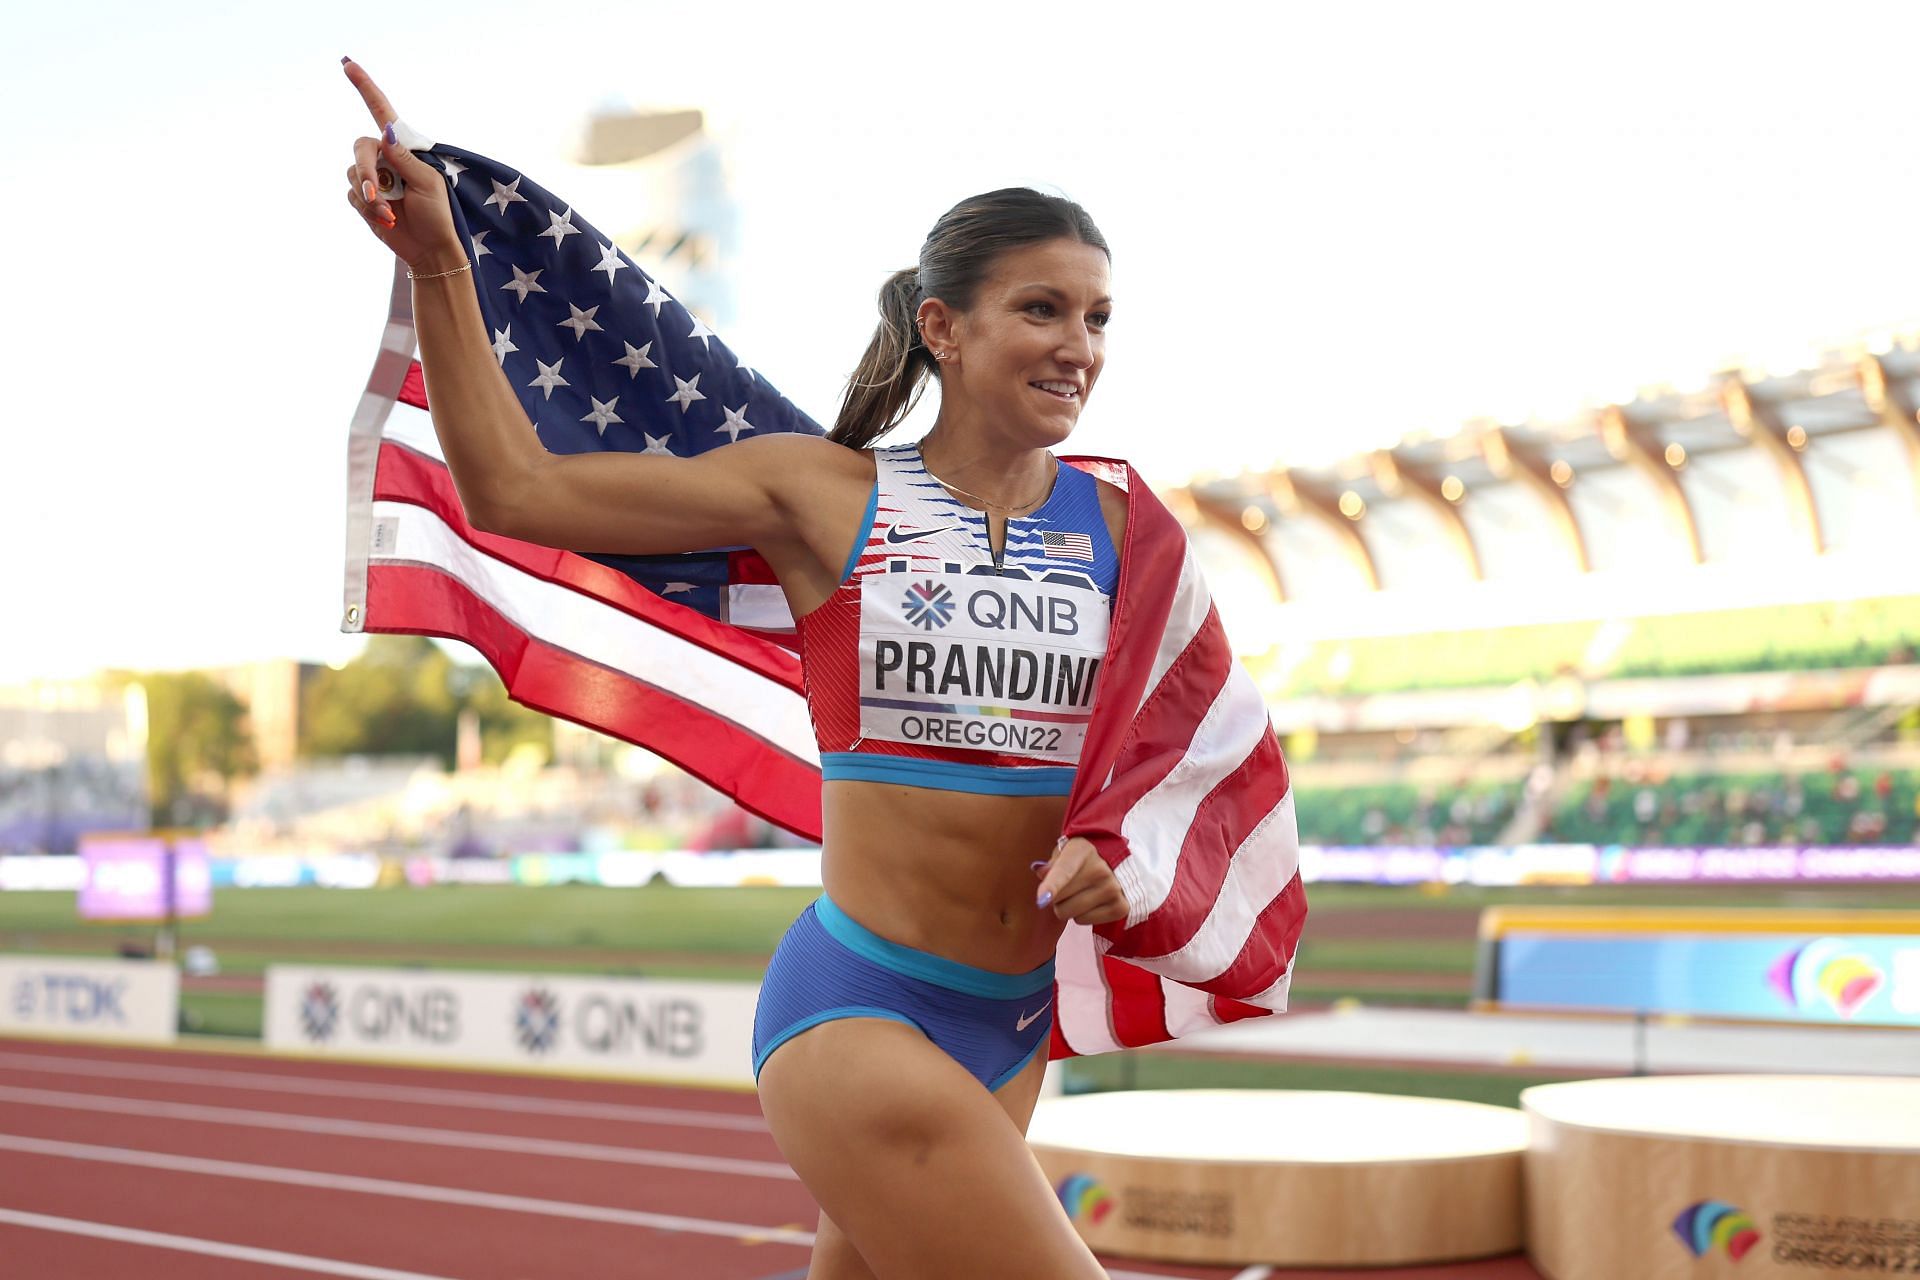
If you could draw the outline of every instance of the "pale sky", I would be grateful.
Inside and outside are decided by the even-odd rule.
[[[0,481],[0,680],[286,656],[338,660],[360,644],[338,634],[347,425],[379,339],[391,261],[343,201],[352,141],[372,124],[337,64],[350,53],[379,80],[405,118],[432,136],[511,164],[564,197],[566,166],[595,107],[701,107],[729,148],[744,235],[730,343],[817,418],[827,418],[874,324],[873,292],[957,198],[1007,183],[1039,184],[1085,203],[1113,246],[1116,305],[1106,368],[1074,448],[1129,456],[1157,483],[1278,462],[1316,463],[1479,416],[1558,419],[1651,382],[1696,383],[1730,361],[1803,363],[1822,346],[1920,321],[1910,230],[1920,198],[1911,127],[1920,8],[1909,4],[1307,5],[877,4],[361,3],[318,6],[195,3],[9,6],[0,36],[11,57],[0,95],[5,144],[7,422]],[[636,213],[581,204],[587,221],[618,226]]]

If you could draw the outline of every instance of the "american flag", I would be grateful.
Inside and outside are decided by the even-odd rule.
[[[1049,555],[1058,558],[1078,559],[1090,562],[1094,559],[1091,535],[1081,532],[1060,532],[1048,530],[1041,533],[1043,550]]]
[[[386,330],[350,435],[344,630],[438,635],[471,643],[496,668],[515,700],[653,750],[775,823],[816,840],[821,836],[819,766],[784,598],[763,560],[742,546],[654,558],[576,554],[479,532],[466,520],[431,424],[416,348],[409,282],[396,264]],[[1130,919],[1096,929],[1069,925],[1061,944],[1054,1056],[1145,1044],[1283,1007],[1305,910],[1287,771],[1258,693],[1234,659],[1178,522],[1125,463],[1064,458],[1127,489],[1130,513],[1108,652],[1065,829],[1094,841],[1128,893]],[[496,359],[547,450],[564,453],[611,450],[692,455],[752,433],[822,430],[568,204],[496,160],[414,136],[414,152],[444,174]]]

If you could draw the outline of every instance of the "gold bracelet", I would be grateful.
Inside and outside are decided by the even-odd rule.
[[[407,275],[410,280],[440,278],[453,275],[471,268],[470,262],[447,272],[418,275],[409,267]]]

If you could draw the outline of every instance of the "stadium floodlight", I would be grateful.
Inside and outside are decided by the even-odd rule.
[[[1868,409],[1879,417],[1881,424],[1901,440],[1907,450],[1916,496],[1920,500],[1920,409],[1911,396],[1901,392],[1889,375],[1881,357],[1869,354],[1859,361],[1856,369],[1860,389]]]
[[[1805,431],[1801,429],[1801,446],[1791,445],[1778,403],[1755,396],[1751,388],[1735,376],[1721,380],[1718,390],[1722,406],[1734,430],[1767,453],[1779,473],[1787,503],[1809,541],[1811,553],[1817,558],[1826,548],[1819,508],[1799,452],[1805,443]]]
[[[1600,413],[1598,425],[1600,434],[1610,453],[1617,459],[1628,462],[1652,485],[1686,546],[1690,563],[1700,565],[1705,560],[1699,525],[1688,494],[1664,455],[1664,447],[1619,406],[1609,406]]]

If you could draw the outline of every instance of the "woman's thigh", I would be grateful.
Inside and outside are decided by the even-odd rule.
[[[873,1272],[850,1239],[824,1210],[820,1213],[808,1280],[877,1280]],[[1047,1061],[1043,1052],[991,1096],[1014,1124],[1024,1135],[1040,1092]]]
[[[985,1274],[1000,1280],[1092,1280],[1105,1274],[1073,1230],[1025,1143],[1022,1120],[1032,1104],[1022,1084],[1036,1092],[1038,1065],[1024,1072],[995,1096],[914,1028],[880,1019],[843,1019],[812,1027],[777,1049],[762,1066],[759,1082],[762,1106],[777,1143],[829,1218],[880,1280],[973,1280]],[[813,1273],[822,1280],[861,1276],[859,1271],[822,1270],[823,1255]]]

